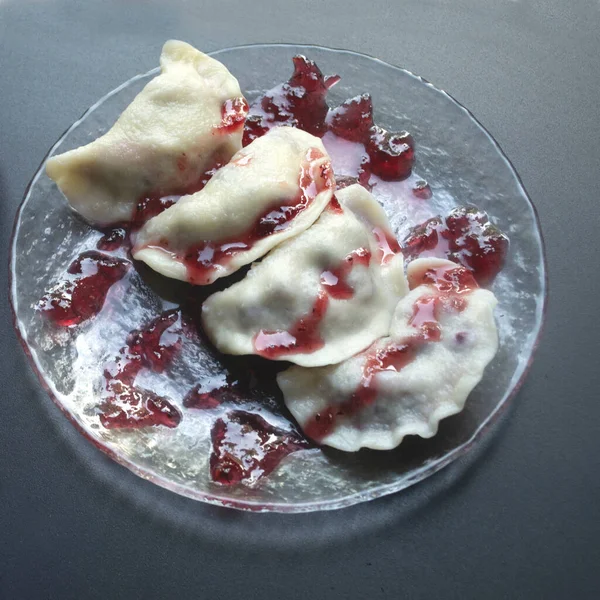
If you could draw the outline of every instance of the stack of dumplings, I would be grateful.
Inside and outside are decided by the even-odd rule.
[[[466,268],[442,259],[416,259],[405,270],[402,254],[384,211],[370,192],[357,184],[335,191],[335,179],[328,153],[319,138],[293,127],[276,127],[242,149],[242,135],[247,106],[238,83],[224,65],[182,42],[168,41],[162,50],[160,75],[150,82],[105,135],[85,146],[49,159],[46,169],[76,211],[97,227],[131,221],[141,196],[183,195],[177,202],[132,232],[132,255],[162,275],[196,285],[208,285],[251,264],[243,279],[208,297],[201,308],[204,331],[221,353],[254,356],[294,363],[276,377],[287,406],[309,438],[349,453],[365,447],[383,450],[397,447],[406,435],[434,436],[440,420],[460,411],[497,350],[498,340],[493,312],[497,301],[491,291],[480,289]],[[212,169],[215,173],[200,191],[186,193]]]

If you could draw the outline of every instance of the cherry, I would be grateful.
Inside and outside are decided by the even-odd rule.
[[[366,150],[370,159],[371,171],[382,179],[388,181],[401,180],[410,176],[414,161],[414,141],[408,132],[392,133],[378,126],[373,126],[370,130],[370,136],[366,144]]]
[[[487,214],[475,207],[458,207],[451,211],[445,219],[439,216],[432,218],[411,229],[402,245],[405,258],[410,260],[422,255],[435,256],[447,258],[468,268],[472,271],[479,285],[486,286],[491,284],[503,266],[509,246],[508,237],[490,222]]]
[[[354,142],[368,143],[371,134],[370,130],[374,126],[373,115],[372,97],[368,93],[357,96],[346,101],[336,108],[330,111],[327,119],[329,130],[336,135],[347,140]]]

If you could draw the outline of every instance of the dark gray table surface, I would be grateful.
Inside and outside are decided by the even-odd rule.
[[[205,50],[244,43],[284,41],[351,48],[409,68],[454,95],[490,130],[513,162],[539,210],[547,243],[551,293],[545,333],[528,380],[495,436],[472,455],[405,493],[337,512],[294,516],[244,514],[194,503],[152,486],[115,464],[80,437],[46,397],[31,372],[13,334],[6,294],[1,302],[0,505],[0,599],[173,598],[260,599],[381,598],[600,598],[600,448],[598,443],[600,408],[598,241],[600,189],[600,2],[596,0],[353,0],[277,2],[166,0],[0,0],[0,179],[3,281],[7,281],[6,256],[13,216],[28,181],[51,144],[92,102],[131,76],[155,66],[162,42],[169,37],[184,39]]]

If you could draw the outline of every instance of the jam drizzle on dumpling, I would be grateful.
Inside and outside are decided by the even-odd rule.
[[[371,252],[365,248],[358,248],[348,255],[339,266],[322,271],[320,279],[320,288],[310,314],[301,317],[289,330],[266,331],[262,330],[254,337],[254,347],[257,354],[266,358],[273,359],[292,354],[315,352],[324,346],[324,341],[320,335],[319,328],[328,308],[330,299],[345,300],[351,298],[354,294],[354,289],[347,283],[347,277],[357,264],[368,268],[371,258]]]
[[[211,281],[214,272],[219,266],[227,264],[238,253],[248,251],[259,241],[271,235],[285,230],[291,225],[294,219],[309,207],[319,194],[333,186],[333,176],[329,162],[321,162],[325,155],[318,149],[313,147],[308,151],[300,172],[298,183],[299,190],[296,196],[282,203],[269,207],[265,213],[259,217],[246,233],[230,239],[215,241],[205,241],[190,248],[184,253],[179,254],[169,251],[169,241],[163,239],[159,245],[149,245],[148,247],[172,254],[180,262],[186,265],[188,279],[190,283],[202,285]]]
[[[394,342],[383,348],[365,351],[367,357],[359,385],[350,398],[341,404],[332,405],[315,414],[303,428],[309,438],[319,442],[331,434],[340,418],[353,416],[377,400],[378,392],[375,376],[382,371],[400,371],[416,359],[422,347],[428,343],[440,342],[443,333],[438,321],[442,310],[460,312],[466,308],[465,296],[479,287],[470,271],[463,267],[444,266],[436,268],[429,268],[419,273],[413,272],[409,280],[410,289],[423,285],[430,285],[436,290],[432,295],[419,298],[413,306],[413,313],[408,323],[416,329],[415,334],[399,342]]]

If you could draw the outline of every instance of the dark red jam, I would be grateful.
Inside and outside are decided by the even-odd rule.
[[[135,231],[142,227],[148,220],[158,215],[174,204],[179,200],[180,195],[160,196],[154,196],[150,195],[142,198],[137,203],[130,225],[131,229]]]
[[[182,404],[187,408],[206,410],[217,408],[227,403],[234,403],[239,402],[243,398],[243,394],[236,383],[226,383],[219,385],[213,386],[202,383],[194,387],[185,397]]]
[[[320,137],[325,133],[325,121],[329,108],[326,101],[327,90],[340,80],[338,76],[325,77],[314,62],[301,55],[293,57],[294,70],[293,74],[288,82],[279,85],[267,92],[252,104],[245,128],[243,142],[244,146],[264,134],[272,127],[279,125],[286,125],[296,127]]]
[[[370,138],[366,145],[366,150],[370,160],[370,167],[372,173],[387,181],[403,180],[410,176],[414,162],[414,141],[408,132],[391,133],[382,128],[376,126],[371,129]]]
[[[387,181],[403,180],[410,175],[414,161],[414,141],[407,132],[392,133],[374,124],[372,100],[370,94],[363,94],[347,100],[337,107],[329,110],[326,100],[328,89],[340,80],[338,76],[325,77],[315,63],[302,56],[295,56],[294,60],[294,73],[288,82],[275,87],[256,100],[250,108],[244,131],[243,144],[247,145],[267,132],[271,127],[282,125],[297,127],[321,138],[327,132],[348,141],[363,144],[365,148],[365,158],[355,176],[358,183],[370,190],[369,180],[372,173]],[[339,189],[349,184],[349,179],[341,178]]]
[[[119,383],[114,381],[110,389],[111,395],[101,407],[100,422],[106,429],[134,429],[152,426],[163,426],[171,428],[177,427],[182,419],[181,414],[168,399],[160,396],[151,391]]]
[[[106,365],[104,373],[106,394],[101,407],[100,421],[105,428],[136,428],[159,425],[176,428],[182,418],[178,410],[169,400],[150,391],[139,388],[134,385],[138,373],[144,368],[161,373],[169,366],[181,347],[183,326],[180,310],[174,309],[163,313],[142,328],[131,332],[127,337],[126,344],[112,362]]]
[[[247,101],[242,97],[233,99],[229,99],[224,102],[222,106],[222,115],[221,122],[217,129],[222,133],[230,133],[244,126],[244,125],[249,108]]]
[[[411,291],[420,285],[433,285],[440,293],[440,297],[447,295],[455,295],[468,294],[479,287],[474,274],[469,269],[462,266],[449,266],[446,265],[432,268],[425,266],[421,269],[417,270],[413,268],[409,271],[408,283]]]
[[[413,228],[402,245],[405,258],[409,261],[420,256],[434,256],[448,259],[463,265],[471,270],[480,285],[490,285],[502,268],[509,248],[509,238],[490,222],[486,213],[474,207],[459,207],[450,212],[446,218],[437,216]]]
[[[473,275],[463,267],[446,267],[426,269],[418,273],[414,272],[409,282],[412,289],[422,284],[432,285],[436,290],[430,295],[420,296],[413,305],[413,312],[408,324],[415,328],[416,333],[398,342],[393,342],[382,348],[375,347],[365,352],[366,358],[360,383],[356,390],[348,400],[328,407],[313,416],[304,427],[307,436],[317,441],[321,441],[333,432],[341,418],[354,416],[375,402],[378,396],[377,384],[374,378],[379,372],[392,371],[398,372],[414,361],[424,344],[439,342],[442,338],[442,331],[439,321],[441,311],[460,312],[466,308],[466,295],[478,287]]]
[[[367,143],[371,136],[371,129],[374,125],[373,116],[373,108],[370,94],[362,94],[346,101],[336,108],[330,111],[327,120],[329,131],[341,138],[354,142]]]
[[[431,199],[432,195],[432,191],[427,181],[423,180],[418,180],[414,185],[412,189],[413,195],[418,198],[422,200],[427,200]]]
[[[124,227],[116,227],[116,228],[106,231],[97,243],[96,248],[103,251],[110,252],[115,251],[123,246],[127,238],[127,229]]]
[[[194,284],[201,285],[213,283],[219,267],[225,265],[235,256],[241,252],[250,250],[256,242],[269,236],[287,229],[298,215],[309,207],[319,194],[332,187],[332,174],[329,161],[319,165],[315,164],[323,158],[322,151],[312,147],[308,152],[300,173],[298,184],[299,190],[297,196],[268,208],[264,214],[258,217],[250,229],[243,234],[233,238],[216,241],[206,241],[189,248],[185,253],[179,254],[173,253],[177,259],[184,263],[187,269],[188,281]],[[159,245],[149,246],[169,253],[168,242],[164,241]]]
[[[58,325],[67,327],[77,325],[97,315],[101,310],[111,287],[118,281],[124,277],[131,265],[128,261],[103,254],[92,249],[83,253],[68,266],[67,272],[71,277],[60,282],[48,290],[37,304],[36,309],[49,319]]]
[[[310,444],[296,432],[275,427],[257,414],[236,410],[228,413],[226,419],[218,419],[213,426],[211,433],[212,447],[210,458],[210,472],[212,480],[223,485],[232,485],[240,483],[252,484],[273,471],[285,457],[294,452],[308,448]]]
[[[351,298],[354,294],[354,289],[347,283],[347,277],[355,265],[369,266],[371,254],[366,248],[359,248],[348,255],[339,266],[325,271],[321,274],[320,283],[320,288],[310,314],[303,316],[288,330],[266,331],[262,330],[254,337],[254,348],[258,355],[274,360],[292,354],[307,354],[312,353],[322,348],[324,343],[319,331],[321,323],[328,309],[330,298],[342,300]]]
[[[327,207],[328,210],[334,213],[339,214],[343,214],[343,210],[337,198],[333,195]]]

